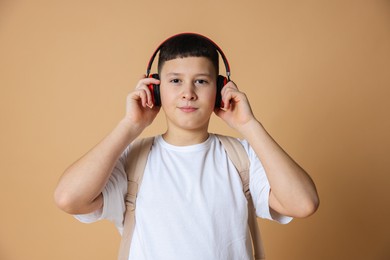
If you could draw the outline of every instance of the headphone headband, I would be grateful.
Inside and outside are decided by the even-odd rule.
[[[165,43],[169,40],[178,36],[185,35],[195,35],[203,38],[210,42],[216,49],[219,54],[220,54],[225,66],[226,70],[226,74],[229,81],[230,81],[230,67],[227,59],[221,48],[213,41],[207,37],[196,33],[181,33],[172,36],[168,38],[160,44],[154,52],[149,61],[146,72],[146,76],[149,77],[152,65],[155,58],[157,54],[161,48],[164,43]]]

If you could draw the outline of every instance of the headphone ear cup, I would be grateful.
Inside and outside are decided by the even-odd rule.
[[[222,107],[223,105],[222,99],[221,92],[223,88],[227,83],[228,82],[227,78],[221,75],[218,75],[217,80],[217,89],[216,98],[215,107],[218,108]]]
[[[158,107],[161,106],[160,91],[160,85],[158,84],[149,84],[148,87],[151,92],[152,96],[153,105]],[[148,77],[152,78],[159,79],[159,75],[157,74],[152,74]]]

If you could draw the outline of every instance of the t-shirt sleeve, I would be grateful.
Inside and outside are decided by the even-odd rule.
[[[254,151],[246,140],[240,140],[248,154],[250,161],[250,180],[249,187],[252,197],[256,211],[256,214],[258,217],[276,221],[282,224],[288,224],[292,219],[292,217],[282,215],[273,210],[269,207],[269,203],[270,185],[263,166],[260,160]]]
[[[121,234],[123,227],[123,215],[125,211],[125,198],[127,191],[127,178],[125,170],[126,159],[129,150],[129,146],[122,154],[115,166],[107,183],[102,192],[103,196],[103,207],[96,211],[91,213],[79,215],[75,215],[75,218],[84,223],[90,223],[95,222],[99,220],[106,219],[113,222],[118,229]]]

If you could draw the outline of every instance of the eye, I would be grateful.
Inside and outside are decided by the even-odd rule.
[[[197,84],[203,85],[208,84],[208,81],[203,79],[199,79],[194,82]]]
[[[180,83],[180,79],[174,78],[175,79],[171,79],[170,82],[171,83],[176,84]]]

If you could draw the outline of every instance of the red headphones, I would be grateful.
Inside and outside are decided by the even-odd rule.
[[[185,35],[194,35],[199,36],[205,39],[211,43],[215,48],[220,55],[224,63],[226,70],[226,76],[218,75],[217,79],[216,98],[215,107],[221,107],[222,98],[221,97],[221,91],[228,81],[230,81],[230,67],[226,57],[220,47],[210,39],[202,35],[194,33],[180,33],[170,37],[160,44],[151,57],[148,64],[146,73],[146,77],[151,77],[159,79],[159,74],[150,74],[150,72],[154,59],[164,43],[173,38],[178,36]],[[161,106],[160,91],[160,86],[156,84],[149,84],[148,87],[152,94],[153,104],[156,106]]]

